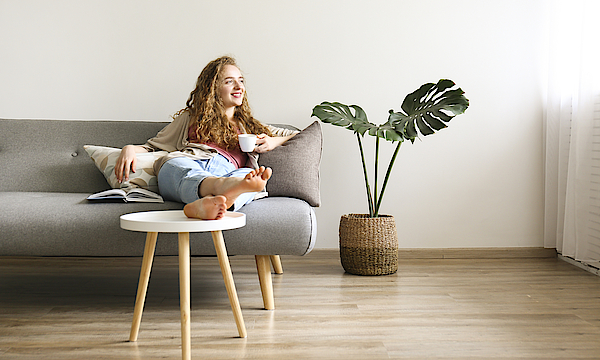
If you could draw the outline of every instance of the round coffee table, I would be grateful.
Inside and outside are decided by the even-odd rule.
[[[189,232],[211,232],[215,248],[239,334],[243,339],[247,336],[246,331],[223,237],[222,230],[234,229],[245,226],[246,218],[244,213],[227,212],[223,218],[218,220],[203,220],[187,218],[182,210],[168,211],[154,211],[125,214],[120,217],[120,225],[122,229],[147,233],[144,253],[143,257],[130,337],[130,341],[137,340],[155,249],[158,232],[178,233],[179,258],[180,300],[182,343],[182,356],[184,360],[191,358],[190,290],[190,255]]]

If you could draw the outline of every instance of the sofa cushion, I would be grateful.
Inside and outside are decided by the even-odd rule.
[[[166,150],[157,152],[141,153],[136,154],[137,161],[136,168],[136,172],[130,172],[129,179],[129,185],[132,187],[144,188],[154,192],[158,192],[158,187],[157,178],[154,172],[153,167],[154,162],[159,158],[167,154]],[[105,177],[109,185],[113,188],[127,187],[127,183],[120,184],[116,177],[114,170],[116,162],[122,150],[118,148],[89,145],[84,145],[84,148],[94,162],[96,166]]]
[[[2,227],[2,235],[0,243],[0,256],[140,256],[144,253],[145,233],[120,229],[120,215],[133,212],[160,210],[178,210],[183,208],[183,204],[174,202],[154,203],[88,202],[85,193],[11,192],[0,192],[0,223]],[[246,226],[238,229],[224,231],[224,237],[229,255],[303,255],[311,251],[316,240],[316,220],[313,208],[302,200],[281,197],[260,199],[243,207],[240,211],[247,215]],[[190,233],[190,250],[192,255],[215,255],[214,246],[210,232]],[[178,242],[176,233],[160,233],[155,255],[178,255]]]
[[[282,145],[269,152],[259,155],[259,165],[271,167],[274,173],[266,186],[270,197],[291,197],[304,200],[314,207],[320,206],[320,183],[319,172],[322,150],[322,135],[320,122],[316,121]]]

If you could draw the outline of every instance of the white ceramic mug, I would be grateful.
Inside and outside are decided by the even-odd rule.
[[[238,135],[238,139],[240,146],[241,150],[244,152],[250,152],[254,151],[256,144],[257,136],[253,134],[240,134]]]

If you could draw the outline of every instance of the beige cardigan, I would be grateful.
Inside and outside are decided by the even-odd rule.
[[[216,150],[206,145],[202,144],[192,143],[188,141],[188,130],[190,119],[189,111],[184,111],[174,119],[171,123],[167,125],[154,137],[148,140],[143,146],[149,151],[166,151],[170,153],[158,159],[154,164],[154,173],[157,174],[164,163],[173,158],[185,156],[196,160],[212,158],[219,153]],[[274,136],[288,136],[298,132],[268,125],[267,126]],[[258,154],[253,152],[248,154],[248,160],[245,166],[252,168],[258,168]]]

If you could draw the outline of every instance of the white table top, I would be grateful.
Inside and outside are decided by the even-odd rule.
[[[167,232],[171,233],[188,232],[200,232],[224,230],[239,228],[245,226],[246,222],[246,217],[244,213],[231,212],[227,211],[223,219],[215,220],[204,220],[187,218],[182,210],[167,210],[165,211],[154,211],[131,213],[120,216],[120,224],[121,228],[134,231],[151,232]]]

